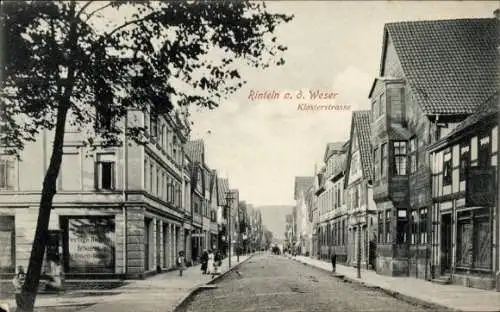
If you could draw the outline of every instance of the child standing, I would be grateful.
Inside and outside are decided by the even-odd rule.
[[[185,252],[181,251],[179,252],[179,256],[177,260],[177,265],[179,272],[179,276],[182,276],[184,270],[186,270],[186,265],[184,253]]]

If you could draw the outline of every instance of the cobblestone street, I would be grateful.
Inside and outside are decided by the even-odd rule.
[[[179,307],[178,311],[186,312],[229,311],[285,311],[289,312],[310,311],[433,311],[422,307],[412,305],[389,296],[382,292],[338,279],[320,270],[304,265],[281,256],[261,255],[253,258],[217,282],[217,288],[203,291],[194,296],[185,306]]]

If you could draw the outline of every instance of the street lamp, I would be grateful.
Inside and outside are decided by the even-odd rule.
[[[228,225],[228,229],[227,231],[228,233],[227,238],[228,236],[229,252],[229,268],[231,268],[231,260],[232,256],[231,252],[232,246],[232,236],[231,227],[232,219],[231,208],[231,204],[234,198],[232,192],[228,191],[230,192],[226,192],[226,206],[228,210],[229,215],[227,221]]]

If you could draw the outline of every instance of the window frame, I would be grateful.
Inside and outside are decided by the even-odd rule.
[[[396,176],[407,176],[408,174],[408,151],[407,142],[405,141],[394,141],[392,142],[393,152],[393,175]],[[404,164],[404,172],[402,172],[403,167],[402,164]],[[404,152],[401,151],[403,148]]]
[[[460,145],[459,166],[459,181],[465,181],[467,178],[468,168],[470,167],[471,163],[470,154],[471,156],[471,148],[469,142],[464,142]]]
[[[117,170],[116,166],[117,166],[116,160],[103,160],[99,159],[99,155],[97,155],[95,163],[95,173],[94,171],[95,179],[95,189],[99,191],[112,191],[116,190],[116,178]],[[109,171],[110,177],[109,176],[110,183],[109,188],[103,186],[103,180],[104,178],[103,165],[106,164],[110,166],[110,173]],[[112,153],[113,157],[116,156]],[[109,155],[111,154],[106,154]]]

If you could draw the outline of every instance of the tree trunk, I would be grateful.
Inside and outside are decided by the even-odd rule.
[[[50,162],[43,183],[42,192],[36,228],[25,281],[22,287],[21,292],[16,298],[16,312],[32,312],[37,294],[46,246],[50,217],[54,195],[56,194],[56,183],[62,161],[66,119],[71,102],[70,101],[72,95],[75,77],[75,69],[74,65],[70,60],[74,58],[78,40],[77,29],[77,18],[75,14],[76,1],[72,0],[70,4],[70,14],[73,18],[70,26],[67,43],[70,53],[69,59],[62,62],[68,66],[68,77],[63,83],[64,91],[59,99],[55,132]]]
[[[52,205],[53,198],[56,192],[56,182],[62,161],[65,127],[66,120],[68,109],[67,103],[63,103],[58,110],[56,126],[51,158],[44,180],[36,229],[31,252],[28,269],[25,281],[22,287],[21,294],[16,297],[17,312],[29,312],[33,311],[35,301],[39,284],[41,272],[46,246],[48,229]]]

